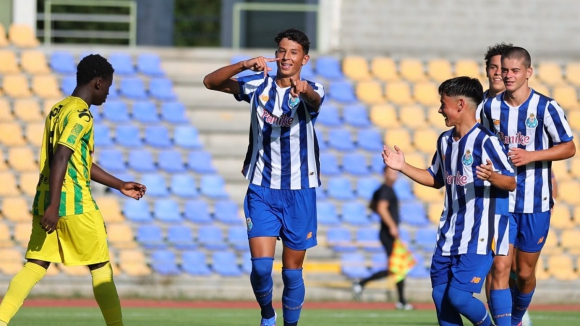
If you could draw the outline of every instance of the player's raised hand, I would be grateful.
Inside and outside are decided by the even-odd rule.
[[[275,62],[281,60],[278,58],[265,58],[261,56],[254,58],[245,61],[243,66],[250,70],[258,72],[259,71],[263,71],[264,73],[264,77],[265,79],[268,75],[268,71],[269,71],[273,70],[269,67],[268,68],[267,62]]]
[[[290,95],[293,97],[299,97],[299,96],[307,91],[308,84],[307,82],[303,80],[299,80],[299,79],[295,77],[291,77],[290,79],[291,83]]]
[[[486,165],[482,164],[476,167],[476,174],[479,179],[484,180],[489,180],[491,177],[493,173],[493,167],[492,162],[488,159],[487,158]]]
[[[521,148],[517,148],[513,147],[515,148],[510,148],[508,155],[509,158],[515,166],[523,166],[533,161],[532,158],[533,153]]]
[[[382,153],[383,161],[387,166],[395,170],[400,171],[402,170],[405,164],[405,159],[404,154],[399,147],[395,145],[395,151],[390,150],[389,148],[385,146]]]
[[[144,196],[146,192],[146,186],[143,185],[135,182],[130,181],[132,182],[124,182],[121,188],[119,189],[121,193],[128,197],[138,200]]]

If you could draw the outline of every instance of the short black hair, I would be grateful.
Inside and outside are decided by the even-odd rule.
[[[514,46],[510,43],[505,43],[501,42],[503,43],[496,44],[492,46],[488,47],[487,51],[484,56],[486,68],[489,67],[489,62],[491,58],[497,55],[501,55],[507,50]]]
[[[440,95],[444,95],[449,97],[460,96],[464,96],[473,100],[476,106],[483,101],[483,87],[478,79],[465,76],[460,76],[462,77],[457,77],[447,80],[440,85],[438,91]]]
[[[523,63],[526,68],[530,68],[531,66],[531,57],[528,51],[525,49],[521,47],[511,47],[502,54],[502,59],[507,58],[523,59]]]
[[[274,40],[278,45],[282,39],[286,38],[291,41],[293,41],[301,45],[305,54],[308,54],[310,45],[310,42],[306,34],[299,30],[291,28],[278,33]]]
[[[114,72],[112,65],[103,57],[98,54],[90,54],[82,59],[79,63],[77,67],[77,85],[82,86],[87,84],[95,78],[107,78],[112,76]]]

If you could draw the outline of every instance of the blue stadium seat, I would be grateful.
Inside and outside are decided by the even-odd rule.
[[[415,239],[414,244],[421,247],[425,250],[429,251],[435,247],[437,236],[437,229],[430,226],[417,229],[415,233]]]
[[[184,206],[184,215],[187,220],[197,224],[207,224],[214,223],[210,215],[208,207],[208,203],[204,200],[188,200]]]
[[[227,240],[232,246],[235,250],[240,251],[248,250],[248,232],[246,228],[233,226],[228,229],[228,236]]]
[[[317,201],[317,222],[323,225],[338,225],[341,223],[338,217],[335,204],[330,201]]]
[[[343,79],[344,77],[341,70],[341,66],[339,60],[333,57],[327,56],[319,56],[316,61],[316,70],[317,74],[327,79],[332,80],[336,80]]]
[[[315,79],[315,74],[313,69],[312,66],[311,60],[309,60],[306,65],[302,66],[300,74],[300,77],[307,80],[314,82],[316,78]]]
[[[178,202],[172,199],[161,199],[155,201],[154,206],[153,214],[156,219],[162,222],[171,223],[180,223],[183,221],[180,210]]]
[[[340,116],[338,108],[334,105],[330,104],[323,104],[323,106],[321,107],[319,115],[317,119],[317,122],[325,126],[331,127],[335,127],[342,126],[342,122]]]
[[[122,95],[134,100],[143,100],[148,98],[145,88],[143,80],[137,77],[128,77],[122,79],[120,85],[120,92]]]
[[[383,175],[383,171],[385,166],[382,156],[379,152],[378,154],[372,156],[371,163],[371,170],[373,173]]]
[[[130,148],[138,148],[144,146],[140,136],[140,131],[137,126],[132,124],[126,125],[117,125],[115,133],[115,139],[116,143],[122,146]]]
[[[230,64],[232,64],[251,59],[251,57],[247,55],[235,55],[230,58]],[[252,71],[248,69],[249,70],[245,70],[233,77],[240,77],[247,76],[255,74],[256,73]]]
[[[368,252],[385,252],[380,242],[379,237],[379,230],[371,227],[366,228],[361,228],[357,229],[356,234],[356,241],[359,246],[364,250]]]
[[[187,166],[194,172],[203,174],[208,173],[215,173],[216,171],[212,163],[212,158],[210,153],[205,151],[190,151],[187,157]]]
[[[319,160],[320,158],[320,164],[321,174],[325,176],[333,176],[338,175],[342,172],[341,171],[338,164],[338,161],[337,156],[329,152],[322,152],[324,153],[320,153]]]
[[[170,173],[174,173],[185,172],[186,170],[181,152],[177,150],[164,150],[159,152],[158,159],[158,166],[163,170]]]
[[[357,201],[351,202],[345,202],[342,206],[342,221],[348,223],[352,225],[361,226],[365,226],[370,224],[371,222],[367,215],[366,208],[363,204]]]
[[[327,139],[330,147],[340,151],[351,151],[355,150],[355,146],[353,142],[350,130],[343,128],[335,128],[329,130]]]
[[[317,200],[322,200],[327,199],[327,196],[325,190],[321,187],[317,187],[316,190],[316,196]]]
[[[252,269],[251,252],[248,251],[244,251],[242,255],[242,269],[244,273],[249,274],[251,273]]]
[[[161,61],[160,57],[156,54],[150,53],[143,53],[137,56],[137,68],[138,72],[139,72],[152,77],[160,77],[164,75],[161,65]]]
[[[172,194],[182,198],[195,198],[199,196],[199,191],[198,193],[196,182],[192,175],[188,174],[172,174],[170,184],[170,190]]]
[[[214,217],[216,221],[222,222],[226,224],[230,224],[233,225],[242,223],[243,219],[240,216],[238,209],[238,205],[234,201],[230,200],[220,200],[215,202],[214,207]]]
[[[218,226],[212,225],[201,225],[198,230],[198,243],[204,247],[209,250],[223,250],[227,248],[227,243],[224,238],[222,231]]]
[[[157,171],[154,161],[152,152],[147,150],[141,149],[129,150],[129,160],[128,158],[129,167],[137,172],[144,173]]]
[[[149,208],[149,205],[146,199],[137,200],[130,198],[125,200],[123,207],[123,215],[129,220],[133,222],[137,222],[142,223],[149,222],[153,221]]]
[[[357,197],[363,199],[367,202],[371,200],[374,192],[381,186],[381,182],[377,178],[373,177],[365,177],[361,178],[358,178],[356,188]]]
[[[353,103],[357,102],[357,98],[356,98],[353,86],[350,82],[346,81],[336,81],[331,83],[328,92],[328,97],[333,100],[342,103]]]
[[[127,169],[124,159],[122,151],[115,148],[109,149],[103,149],[98,152],[98,163],[100,167],[109,172],[125,172]]]
[[[158,226],[154,224],[145,224],[137,227],[136,238],[142,247],[146,249],[163,249],[167,247],[167,245],[164,240],[162,229]]]
[[[277,74],[278,69],[277,62],[266,62],[267,66],[272,70],[268,72],[269,75],[275,77]],[[272,57],[268,54],[263,57]]]
[[[237,258],[235,253],[231,251],[217,251],[212,254],[212,270],[221,276],[233,277],[242,276],[242,271],[237,262]]]
[[[326,141],[324,139],[322,134],[318,134],[317,136],[317,140],[319,148],[319,151],[326,151],[328,149],[328,145]]]
[[[201,251],[195,250],[197,251],[186,251],[182,253],[182,269],[189,274],[195,276],[208,276],[212,273],[209,267],[205,253]]]
[[[340,200],[351,200],[355,198],[354,193],[352,189],[351,182],[350,180],[344,177],[333,177],[328,179],[327,184],[327,190],[329,197]]]
[[[132,181],[136,180],[135,175],[128,170],[129,171],[123,172],[119,172],[114,174],[119,180],[128,181]],[[113,194],[123,198],[123,199],[127,199],[128,198],[124,195],[118,190],[111,188],[107,187],[109,188],[106,188],[106,192],[108,192],[113,193]]]
[[[177,249],[182,250],[189,250],[196,249],[198,246],[194,239],[193,232],[191,228],[187,226],[182,224],[172,225],[167,229],[167,240],[171,246]]]
[[[343,157],[342,167],[344,172],[354,175],[359,176],[366,176],[370,174],[369,168],[366,163],[366,158],[363,154],[356,152],[352,152],[350,153],[346,153]]]
[[[376,153],[377,152],[382,152],[384,144],[383,143],[382,133],[375,129],[362,129],[358,131],[357,138],[357,146],[362,149],[372,152]],[[379,153],[378,157],[380,157],[382,162],[382,157]],[[381,168],[381,174],[382,172],[382,166]]]
[[[416,265],[411,269],[407,275],[407,277],[412,278],[429,278],[430,274],[429,269],[425,266],[425,262],[423,257],[420,255],[414,255],[414,257],[416,261]]]
[[[158,114],[156,104],[152,101],[137,101],[133,103],[132,111],[132,115],[135,120],[142,123],[149,123],[153,124],[161,122]]]
[[[154,98],[163,101],[168,101],[175,100],[176,96],[173,90],[173,84],[171,80],[167,78],[152,78],[149,83],[149,94]]]
[[[61,74],[76,74],[76,65],[75,60],[71,52],[64,51],[56,51],[51,53],[49,61],[50,66],[54,72]]]
[[[147,187],[147,195],[153,197],[165,197],[169,195],[168,188],[166,183],[165,178],[162,174],[154,173],[148,174],[143,174],[141,178],[141,183]]]
[[[350,230],[348,228],[339,226],[340,227],[333,227],[327,229],[326,237],[327,243],[334,251],[341,252],[349,252],[354,251],[357,249],[353,241]]]
[[[412,240],[411,235],[408,229],[404,227],[399,227],[399,237],[401,240],[403,242],[408,245],[410,244]]]
[[[348,105],[343,108],[343,118],[346,123],[354,127],[363,128],[367,128],[371,126],[371,122],[369,119],[369,115],[366,106],[362,104],[356,104],[352,105]]]
[[[109,55],[108,60],[111,64],[115,70],[115,74],[120,75],[127,76],[135,74],[135,69],[130,55],[126,53],[113,53]]]
[[[161,275],[168,276],[177,275],[182,273],[177,264],[175,253],[169,250],[160,250],[158,251],[154,251],[151,255],[151,266],[153,270],[157,273]]]
[[[129,113],[127,106],[125,102],[118,100],[113,101],[108,101],[104,103],[103,112],[103,118],[111,121],[117,123],[126,123],[130,121]]]
[[[145,136],[144,140],[147,145],[158,148],[168,148],[172,146],[171,138],[170,137],[168,128],[162,125],[153,125],[145,127]]]
[[[65,76],[62,78],[60,86],[61,90],[65,96],[72,94],[76,86],[76,77],[77,76],[74,75],[70,76]],[[75,70],[76,72],[76,67]]]
[[[422,203],[418,201],[405,201],[401,202],[400,209],[400,214],[401,222],[411,225],[418,226],[425,226],[430,224],[424,207]]]
[[[371,273],[375,273],[380,271],[384,271],[388,269],[388,258],[385,251],[383,249],[382,252],[379,252],[372,254],[371,259]]]
[[[395,182],[393,185],[393,189],[395,192],[397,196],[400,201],[404,201],[415,200],[415,197],[412,191],[411,185],[407,178],[403,178],[399,177]]]
[[[189,123],[189,119],[187,118],[186,113],[185,106],[180,102],[164,102],[161,106],[161,116],[164,121],[171,123]]]
[[[227,198],[228,195],[225,189],[225,182],[223,178],[219,175],[202,175],[200,183],[200,189],[202,194],[208,197],[216,199],[221,198]]]
[[[198,149],[202,148],[202,144],[199,138],[198,132],[196,128],[192,126],[177,126],[174,130],[174,140],[176,145],[180,147],[191,149]]]
[[[370,273],[363,255],[359,253],[344,253],[341,258],[341,270],[344,275],[352,279],[360,279],[368,277]]]

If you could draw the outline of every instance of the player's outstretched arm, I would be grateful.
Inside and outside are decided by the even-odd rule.
[[[511,191],[515,190],[516,184],[515,177],[501,174],[493,170],[493,166],[491,161],[488,158],[486,163],[476,167],[476,174],[478,178],[482,180],[486,180],[496,187],[504,190]]]
[[[118,190],[126,196],[138,200],[144,196],[146,192],[146,186],[135,182],[125,182],[119,179],[108,173],[101,168],[96,164],[93,163],[91,167],[91,180],[99,183],[104,185]]]
[[[436,188],[438,189],[442,187],[442,185],[438,184],[433,176],[428,170],[424,169],[420,169],[409,164],[405,162],[404,154],[398,146],[394,146],[395,151],[390,150],[388,147],[384,147],[382,154],[383,160],[386,165],[393,169],[401,172],[414,181],[425,186]]]
[[[320,96],[312,87],[307,81],[297,79],[293,78],[290,78],[291,84],[290,96],[295,97],[300,97],[304,101],[310,106],[314,108],[319,108],[322,100]]]
[[[219,91],[232,94],[240,94],[240,88],[238,82],[234,79],[232,77],[245,70],[260,71],[264,71],[264,77],[266,77],[271,68],[267,67],[267,62],[271,62],[278,61],[278,58],[271,58],[257,57],[252,59],[247,60],[223,67],[205,76],[203,83],[207,89]]]
[[[59,219],[59,212],[62,187],[64,181],[65,175],[69,160],[74,151],[64,145],[57,145],[51,161],[49,180],[50,200],[50,205],[45,210],[45,212],[40,222],[41,227],[48,233],[54,232]]]
[[[511,148],[508,154],[509,158],[515,166],[523,166],[531,162],[550,161],[555,161],[567,159],[573,157],[576,152],[575,144],[573,140],[558,144],[546,150],[530,151],[526,151],[525,149],[517,148]]]

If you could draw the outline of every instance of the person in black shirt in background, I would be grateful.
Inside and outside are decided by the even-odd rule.
[[[379,237],[389,259],[391,256],[395,239],[399,238],[399,203],[395,192],[392,187],[398,177],[398,172],[386,166],[384,168],[384,183],[374,193],[371,200],[370,205],[371,210],[380,216],[381,226]],[[360,299],[365,285],[369,282],[387,277],[390,273],[386,265],[385,270],[379,271],[368,277],[362,280],[353,282],[353,291],[356,299]],[[404,279],[396,284],[399,299],[396,305],[396,309],[411,310],[414,307],[405,300],[404,291]]]

